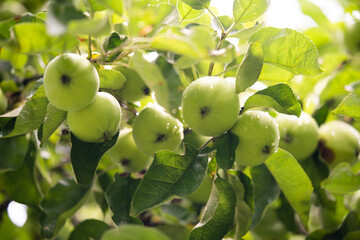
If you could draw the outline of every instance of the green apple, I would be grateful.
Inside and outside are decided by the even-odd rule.
[[[67,53],[58,56],[49,62],[45,70],[44,77],[44,84],[46,95],[51,103],[57,108],[66,111],[71,111],[78,110],[88,105],[93,101],[99,88],[99,77],[97,71],[93,65],[85,58],[76,54]]]
[[[187,196],[187,198],[196,203],[206,203],[208,200],[209,199],[212,188],[212,182],[208,175],[206,173],[198,189],[196,190],[192,193]]]
[[[274,119],[267,113],[259,110],[248,110],[241,114],[233,127],[230,131],[234,134],[239,138],[239,143],[236,149],[235,154],[235,160],[238,165],[243,166],[254,166],[262,164],[271,154],[275,152],[278,146],[280,136],[279,132],[278,125]]]
[[[77,111],[71,111],[67,113],[67,122],[70,130],[76,137],[85,142],[103,142],[110,139],[118,132],[120,127],[121,115],[122,115],[120,106],[118,102],[111,94],[103,92],[98,92],[96,96],[92,103],[81,109]]]
[[[340,162],[348,162],[352,164],[357,161],[360,150],[360,135],[358,131],[350,125],[342,121],[337,120],[333,120],[325,123],[319,127],[319,147],[320,159],[327,163],[331,168],[335,166]]]
[[[138,172],[144,169],[149,165],[151,158],[139,151],[138,147],[136,145],[132,135],[132,128],[125,128],[121,130],[118,139],[114,146],[110,149],[109,149],[107,153],[111,160],[118,162],[122,165],[123,169],[127,172]]]
[[[204,136],[216,136],[220,135],[231,128],[237,120],[240,108],[238,96],[233,85],[222,78],[218,77],[208,77],[210,76],[200,78],[192,82],[185,90],[182,97],[182,113],[185,123],[193,130]]]
[[[318,143],[318,126],[316,121],[308,114],[303,111],[299,118],[293,115],[282,114],[280,113],[275,117],[276,123],[277,121],[279,127],[280,137],[279,147],[283,148],[294,156],[297,160],[301,161],[306,159],[316,150]]]
[[[124,86],[118,92],[118,96],[126,101],[130,102],[134,102],[139,100],[143,97],[150,94],[150,90],[146,85],[143,80],[138,73],[134,70],[129,68],[121,67],[117,67],[116,69],[120,71],[126,78],[127,79]]]
[[[1,88],[0,89],[0,115],[6,112],[6,111],[8,105],[7,98]]]
[[[180,145],[183,138],[183,127],[180,121],[169,114],[163,110],[160,106],[154,104],[144,108],[139,114],[136,118],[133,124],[133,136],[136,144],[141,151],[149,156],[153,155],[156,151],[161,150],[175,150]]]

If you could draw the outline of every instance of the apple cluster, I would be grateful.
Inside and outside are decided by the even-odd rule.
[[[122,112],[119,103],[111,94],[104,92],[99,92],[99,86],[100,82],[97,70],[87,59],[78,55],[70,53],[66,53],[58,56],[50,61],[45,70],[44,77],[44,84],[46,95],[50,102],[57,108],[67,112],[67,122],[70,130],[77,138],[85,142],[103,142],[110,139],[119,131]]]
[[[238,166],[255,166],[261,164],[280,147],[292,154],[299,162],[308,158],[318,149],[320,158],[332,168],[338,163],[344,161],[353,163],[357,160],[360,149],[360,134],[349,124],[339,121],[331,121],[319,126],[312,116],[303,112],[300,117],[279,113],[270,114],[260,109],[250,109],[240,113],[241,96],[236,93],[234,81],[218,77],[205,76],[194,81],[183,91],[181,107],[183,121],[186,127],[185,131],[181,121],[168,113],[160,106],[154,103],[149,104],[140,111],[131,126],[122,129],[116,143],[106,154],[113,161],[120,162],[126,172],[137,172],[147,167],[151,161],[151,157],[159,150],[178,151],[182,142],[188,142],[199,148],[205,142],[213,137],[217,137],[228,131],[237,136],[239,142],[235,152],[235,161]],[[90,61],[76,54],[68,53],[57,56],[49,63],[45,71],[44,78],[45,91],[50,103],[59,109],[67,112],[67,123],[71,132],[79,139],[86,142],[103,142],[111,139],[115,134],[119,132],[122,113],[118,100],[111,94],[104,92],[99,92],[99,77],[97,71]],[[149,90],[137,72],[121,66],[120,70],[129,80],[117,95],[126,101],[136,101],[144,95]],[[138,89],[135,92],[128,89]]]

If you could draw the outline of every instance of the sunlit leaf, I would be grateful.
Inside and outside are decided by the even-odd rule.
[[[346,96],[333,112],[335,114],[344,115],[349,116],[356,119],[360,119],[360,96],[354,93],[350,93],[350,94]]]
[[[257,81],[262,70],[264,58],[262,49],[259,43],[257,42],[255,43],[250,43],[250,45],[241,64],[239,66],[236,76],[236,92],[239,93],[243,91],[247,88],[251,86]]]
[[[48,35],[45,24],[39,23],[21,23],[17,24],[13,27],[16,38],[18,42],[19,48],[20,53],[26,53],[33,54],[53,51],[60,52],[71,51],[75,49],[79,42],[76,37],[65,34],[60,36],[53,37]]]
[[[193,8],[193,9],[197,9],[198,10],[208,8],[210,4],[210,0],[180,0],[182,1]]]
[[[247,109],[255,107],[269,107],[274,109],[279,112],[284,113],[291,114],[295,115],[299,117],[301,113],[301,107],[299,102],[289,86],[285,84],[276,84],[278,85],[271,86],[263,90],[257,92],[253,95],[249,97],[245,103],[244,109]]]
[[[100,87],[101,89],[116,90],[121,89],[124,85],[126,81],[126,79],[124,75],[120,72],[115,70],[105,69],[101,69],[97,72],[99,73],[100,83]]]
[[[322,71],[319,66],[318,60],[319,54],[313,42],[303,34],[297,31],[289,29],[280,29],[271,27],[267,27],[259,30],[252,35],[249,40],[250,42],[254,43],[258,41],[262,47],[264,55],[264,62],[283,68],[295,74],[301,74],[310,76],[320,74]]]
[[[252,21],[261,16],[267,9],[269,4],[269,0],[234,0],[233,5],[233,14],[235,21],[236,22],[243,23]]]
[[[211,34],[208,29],[202,26],[195,26],[188,29],[177,27],[169,27],[162,29],[159,33],[155,35],[151,43],[151,47],[159,50],[168,51],[190,57],[191,58],[206,58],[210,56],[211,50],[215,50],[215,43]]]
[[[183,197],[195,191],[200,185],[203,179],[207,167],[208,155],[209,154],[200,152],[195,148],[190,145],[185,145],[185,155],[179,155],[170,151],[159,151],[155,154],[154,159],[134,195],[132,203],[132,211],[133,215],[137,215],[145,210],[158,205],[168,200],[173,196]]]
[[[351,169],[351,166],[346,162],[341,162],[333,169],[330,175],[327,179],[322,182],[322,186],[327,190],[332,193],[339,194],[344,194],[354,192],[358,190],[360,190],[360,174],[354,174]]]
[[[299,214],[302,223],[306,228],[308,222],[310,209],[311,199],[311,195],[313,191],[313,187],[311,182],[309,178],[296,159],[289,153],[282,149],[278,149],[277,152],[270,156],[265,162],[265,164],[271,173],[274,177],[280,188],[291,205],[295,211]]]

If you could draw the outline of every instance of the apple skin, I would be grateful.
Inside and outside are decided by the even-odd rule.
[[[236,121],[240,110],[239,100],[234,87],[232,84],[220,77],[211,77],[207,76],[198,79],[192,82],[185,90],[182,97],[182,113],[184,121],[193,131],[205,136],[218,136],[231,128]]]
[[[151,158],[139,151],[138,147],[136,145],[132,135],[132,128],[125,128],[120,130],[119,136],[114,146],[107,151],[108,156],[112,160],[120,163],[123,169],[127,172],[138,172],[142,170],[146,169],[150,162]]]
[[[133,124],[133,135],[135,142],[138,147],[140,151],[149,156],[152,156],[156,151],[161,150],[169,150],[173,151],[178,148],[182,141],[183,137],[183,127],[180,121],[164,111],[160,106],[153,104],[144,108],[139,114],[136,118]]]
[[[212,181],[206,173],[200,185],[197,190],[187,196],[187,198],[196,203],[206,203],[208,200],[210,196],[212,188]]]
[[[111,94],[103,92],[98,92],[93,102],[84,108],[77,111],[71,111],[67,113],[67,121],[70,131],[79,139],[85,142],[103,142],[110,139],[119,131],[121,119],[122,114],[120,106],[118,102]]]
[[[319,127],[319,151],[320,159],[327,163],[330,168],[334,167],[340,162],[347,162],[351,164],[355,163],[358,159],[358,155],[360,151],[360,135],[358,131],[350,125],[342,121],[337,120],[333,120],[325,123]]]
[[[76,54],[68,53],[57,56],[49,62],[45,70],[44,77],[44,84],[46,95],[50,102],[57,108],[66,111],[73,111],[81,109],[91,103],[94,99],[99,87],[99,77],[96,69],[87,59]]]
[[[150,94],[150,90],[136,71],[132,69],[123,67],[117,67],[116,70],[119,70],[126,78],[127,79],[123,87],[117,93],[120,98],[125,100],[126,101],[130,102],[134,102],[139,100],[145,96]]]
[[[278,147],[280,136],[277,122],[267,113],[259,110],[248,110],[241,114],[234,126],[230,130],[230,132],[236,135],[240,140],[235,152],[235,160],[238,165],[243,166],[254,166],[262,164],[271,154],[275,152]]]
[[[308,113],[302,112],[299,118],[297,116],[284,114],[279,113],[275,118],[276,122],[278,123],[280,134],[280,139],[279,146],[290,153],[299,161],[307,159],[316,149],[318,145],[318,126],[316,121]]]
[[[6,111],[8,105],[7,98],[1,88],[0,89],[0,115],[6,112]]]

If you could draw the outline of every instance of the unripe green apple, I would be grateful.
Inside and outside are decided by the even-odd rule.
[[[134,102],[139,100],[143,97],[150,94],[150,90],[146,85],[143,80],[138,73],[134,70],[129,68],[121,67],[117,67],[116,69],[120,71],[126,78],[127,79],[124,86],[119,90],[118,95],[120,98],[125,100],[129,102]]]
[[[144,108],[139,114],[136,118],[133,124],[133,136],[136,144],[141,151],[149,156],[153,155],[156,151],[161,150],[175,150],[180,145],[183,138],[183,127],[180,121],[164,111],[160,106],[155,105],[151,105]]]
[[[239,116],[237,121],[233,127],[230,131],[234,134],[239,138],[239,143],[236,149],[235,154],[235,162],[241,166],[254,166],[262,164],[271,154],[275,152],[278,146],[280,136],[279,132],[278,125],[274,119],[267,113],[259,110],[248,110],[243,113]]]
[[[67,122],[70,130],[76,137],[85,142],[102,142],[110,139],[118,132],[120,127],[121,115],[122,115],[120,106],[118,102],[111,94],[103,92],[98,92],[96,96],[92,103],[81,109],[76,111],[71,111],[67,113]]]
[[[50,102],[57,108],[66,111],[72,111],[81,109],[91,103],[94,99],[99,87],[99,77],[96,69],[87,59],[76,54],[68,53],[57,56],[52,60],[51,60],[45,69],[44,78],[44,84],[46,95]]]
[[[211,138],[209,137],[203,136],[198,133],[193,131],[190,129],[185,129],[184,132],[184,137],[183,142],[191,145],[197,148],[199,148],[206,142]]]
[[[340,162],[347,162],[351,164],[357,161],[360,150],[360,135],[358,131],[350,125],[342,121],[334,120],[335,121],[330,121],[320,126],[319,131],[319,142],[320,158],[328,164],[331,168],[336,166]]]
[[[280,135],[280,139],[279,146],[284,149],[290,153],[299,161],[305,160],[316,150],[318,143],[318,126],[316,121],[308,114],[303,111],[299,118],[293,115],[281,114],[280,112],[275,118],[275,119],[279,126]]]
[[[123,169],[127,172],[138,172],[146,168],[150,162],[151,158],[139,151],[139,150],[134,141],[132,134],[132,128],[125,128],[121,130],[117,141],[115,144],[107,153],[111,160],[118,162],[122,165]]]
[[[8,105],[7,98],[3,92],[1,88],[0,89],[0,115],[6,112],[7,107]]]
[[[208,200],[209,199],[212,188],[212,182],[208,175],[206,173],[198,189],[196,190],[192,193],[187,196],[187,198],[196,203],[206,203]]]
[[[236,94],[234,86],[230,83],[222,78],[218,77],[208,77],[210,76],[200,78],[194,81],[187,87],[183,93],[182,102],[182,113],[185,123],[193,130],[205,136],[216,136],[220,135],[231,128],[236,121],[240,110],[238,95]]]

